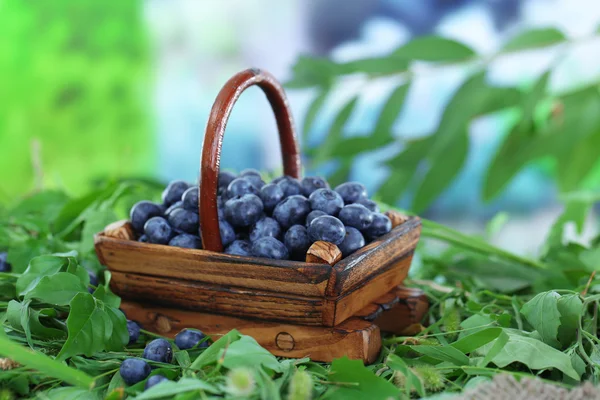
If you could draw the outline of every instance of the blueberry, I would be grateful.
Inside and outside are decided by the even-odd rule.
[[[362,198],[355,202],[361,204],[371,211],[372,212],[380,212],[379,208],[376,202],[366,198]]]
[[[175,210],[183,208],[183,201],[177,201],[168,207],[164,212],[164,217],[167,218]]]
[[[223,219],[225,218],[224,209],[225,205],[225,201],[222,196],[218,196],[217,199],[217,205],[218,217],[219,219]]]
[[[345,237],[346,230],[342,222],[338,219],[332,216],[327,215],[318,217],[313,220],[308,228],[309,237],[312,242],[319,241],[326,241],[337,245],[341,243]]]
[[[309,199],[312,210],[319,210],[324,212],[329,215],[336,216],[342,208],[344,206],[344,202],[342,198],[336,191],[329,189],[318,189],[310,195]]]
[[[152,376],[148,378],[147,382],[146,382],[144,390],[147,390],[159,384],[164,381],[168,381],[170,380],[165,377],[157,374]]]
[[[392,228],[392,224],[390,219],[386,215],[379,213],[373,213],[373,221],[369,227],[365,229],[364,233],[367,238],[371,240],[378,237],[388,233]]]
[[[373,213],[368,209],[364,206],[360,204],[350,204],[343,207],[339,213],[338,218],[347,226],[353,227],[362,231],[369,227],[373,221]]]
[[[225,217],[229,223],[236,227],[242,227],[249,226],[257,222],[263,214],[263,204],[259,197],[253,194],[245,194],[245,195],[228,200],[225,205]]]
[[[312,221],[313,220],[318,217],[320,216],[327,215],[329,215],[324,212],[319,210],[313,210],[308,214],[306,218],[306,222],[305,226],[308,227]]]
[[[221,240],[223,246],[226,246],[233,242],[236,238],[236,234],[233,227],[227,221],[223,219],[219,219],[219,228]]]
[[[230,172],[226,171],[220,171],[218,177],[218,187],[221,188],[227,188],[231,182],[235,179],[236,179],[236,175]]]
[[[270,236],[272,237],[279,238],[281,234],[281,228],[279,224],[274,218],[264,217],[251,226],[250,231],[249,238],[252,243],[262,237]]]
[[[144,226],[144,232],[148,239],[148,243],[161,244],[167,244],[173,236],[174,232],[170,225],[164,218],[160,217],[154,217],[149,219]]]
[[[271,183],[262,187],[260,191],[260,197],[263,202],[265,211],[270,212],[274,209],[277,204],[284,198],[284,193],[280,186]]]
[[[259,239],[252,243],[252,253],[254,256],[273,259],[288,259],[289,255],[288,251],[285,245],[281,242],[273,237],[268,236]]]
[[[182,198],[182,206],[186,209],[198,213],[199,207],[198,209],[198,204],[199,190],[197,186],[194,186],[189,188],[183,193]]]
[[[169,241],[168,245],[171,246],[184,248],[195,249],[202,249],[200,237],[186,233],[182,233],[174,237]]]
[[[144,234],[140,236],[138,240],[140,242],[147,243],[148,241],[148,237]]]
[[[361,248],[365,245],[365,240],[363,236],[359,230],[353,227],[346,226],[346,234],[342,242],[338,246],[344,258],[351,254],[355,251]]]
[[[168,185],[162,194],[162,200],[164,205],[169,206],[176,202],[181,200],[183,193],[189,188],[189,184],[183,181],[171,181]]]
[[[346,182],[336,187],[335,191],[340,194],[345,204],[351,204],[356,202],[360,199],[368,198],[367,191],[364,185],[356,182]]]
[[[153,361],[165,363],[171,363],[173,355],[172,346],[167,340],[163,339],[155,339],[146,345],[143,354],[143,358]]]
[[[290,176],[284,175],[279,177],[278,177],[272,180],[271,183],[273,184],[277,184],[282,181],[286,179],[291,178]]]
[[[240,174],[240,176],[251,182],[257,189],[261,189],[265,184],[265,183],[262,179],[260,172],[254,169],[244,169]]]
[[[293,195],[288,197],[279,203],[275,208],[273,212],[273,218],[285,229],[287,229],[293,225],[302,224],[305,222],[306,217],[310,211],[310,205],[308,200],[303,195]]]
[[[247,194],[251,194],[258,195],[259,189],[252,184],[250,180],[243,178],[237,178],[232,181],[229,185],[227,189],[227,198],[230,199],[235,197],[242,196]]]
[[[140,233],[144,230],[144,225],[150,218],[163,215],[163,211],[160,206],[156,204],[149,201],[140,201],[134,205],[131,209],[130,214],[130,220],[133,228],[136,232]]]
[[[294,225],[287,231],[284,238],[284,242],[289,252],[294,259],[303,260],[306,258],[306,253],[311,244],[307,230],[303,225]]]
[[[138,341],[140,334],[140,328],[139,324],[134,321],[128,320],[127,321],[127,328],[129,335],[129,340],[128,344],[130,345],[135,343]]]
[[[12,270],[12,266],[6,261],[8,257],[8,253],[0,253],[0,272],[9,272]]]
[[[301,182],[302,187],[304,196],[309,197],[314,191],[318,189],[323,188],[329,189],[329,186],[325,179],[320,177],[305,177]]]
[[[99,285],[99,281],[96,274],[94,272],[90,271],[88,271],[88,273],[90,281],[90,285],[97,287]]]
[[[303,189],[301,183],[297,179],[287,176],[286,176],[276,184],[282,189],[284,194],[284,198],[294,195],[299,195],[303,193]]]
[[[243,256],[250,256],[252,255],[250,242],[246,240],[236,240],[231,243],[227,248],[226,246],[225,253],[227,254]]]
[[[205,340],[206,336],[205,334],[198,330],[190,329],[184,329],[176,335],[175,339],[175,343],[180,350],[185,350],[193,348],[199,344],[199,348],[207,348],[209,345],[207,341]]]
[[[123,361],[120,367],[120,374],[123,379],[127,385],[133,385],[143,380],[148,377],[151,372],[151,368],[149,364],[145,361],[141,359],[137,358],[128,358]]]
[[[182,208],[178,208],[170,213],[168,217],[168,222],[174,229],[183,231],[184,232],[192,234],[197,234],[199,230],[199,217],[197,213]]]

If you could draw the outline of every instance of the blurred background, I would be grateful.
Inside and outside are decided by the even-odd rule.
[[[106,2],[102,0],[55,0],[51,1],[1,0],[0,13],[0,203],[7,204],[42,187],[60,188],[80,196],[101,180],[136,177],[165,181],[176,179],[196,180],[205,124],[213,100],[226,79],[248,66],[266,69],[287,85],[288,96],[296,119],[305,160],[306,174],[326,174],[333,181],[360,180],[380,199],[468,232],[488,233],[495,243],[519,253],[535,253],[563,206],[564,197],[598,190],[600,143],[600,38],[600,6],[596,0],[290,0],[283,1],[251,0],[135,0]],[[229,123],[223,150],[222,168],[237,170],[248,168],[277,171],[281,164],[274,120],[263,94],[253,87],[240,98]],[[571,235],[585,241],[597,227],[593,215],[583,230],[572,229]],[[466,84],[479,70],[485,71],[484,80],[473,87]]]

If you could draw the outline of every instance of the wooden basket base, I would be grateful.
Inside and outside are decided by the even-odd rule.
[[[183,310],[123,300],[121,307],[129,319],[139,322],[145,329],[172,338],[183,328],[195,328],[211,336],[214,340],[233,329],[237,330],[256,339],[259,344],[275,355],[290,358],[310,357],[312,360],[330,362],[334,359],[346,356],[352,359],[360,359],[367,363],[373,363],[377,358],[381,348],[381,331],[399,334],[414,334],[419,323],[427,311],[427,301],[421,290],[399,287],[368,306],[353,317],[334,327],[306,326],[242,318]]]

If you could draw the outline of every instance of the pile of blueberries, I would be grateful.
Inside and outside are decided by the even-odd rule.
[[[164,381],[168,380],[165,376],[158,374],[153,375],[148,379],[152,369],[148,361],[170,364],[173,358],[173,348],[170,342],[164,339],[155,339],[147,344],[143,353],[142,358],[129,358],[124,360],[120,367],[120,374],[127,385],[133,385],[142,381],[148,377],[145,386],[146,390]],[[201,331],[192,329],[184,329],[175,336],[175,344],[180,350],[201,349],[207,348],[209,345],[207,338]],[[137,342],[140,334],[140,328],[138,324],[132,321],[128,321],[128,329],[130,337],[130,344]]]
[[[337,245],[344,258],[369,242],[389,232],[393,226],[390,219],[379,211],[377,204],[369,199],[364,185],[356,182],[348,182],[331,189],[325,179],[318,177],[308,177],[298,180],[288,176],[279,177],[266,184],[257,170],[247,169],[237,176],[229,172],[220,172],[218,182],[218,198],[217,203],[221,238],[226,253],[243,256],[251,256],[281,259],[304,260],[308,249],[314,241],[325,241]],[[132,226],[142,242],[199,249],[202,243],[198,235],[200,221],[198,209],[198,187],[189,185],[182,181],[172,181],[162,193],[162,205],[143,200],[134,205],[130,214]]]

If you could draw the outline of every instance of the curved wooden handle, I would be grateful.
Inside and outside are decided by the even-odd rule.
[[[284,168],[284,174],[297,178],[300,178],[301,163],[292,116],[283,88],[272,75],[267,72],[252,68],[241,72],[232,77],[224,86],[219,93],[213,105],[206,127],[202,153],[199,183],[199,190],[200,234],[204,249],[219,252],[224,251],[220,235],[217,206],[218,178],[222,143],[226,125],[234,105],[244,90],[251,86],[256,85],[262,89],[271,105],[277,122]]]

